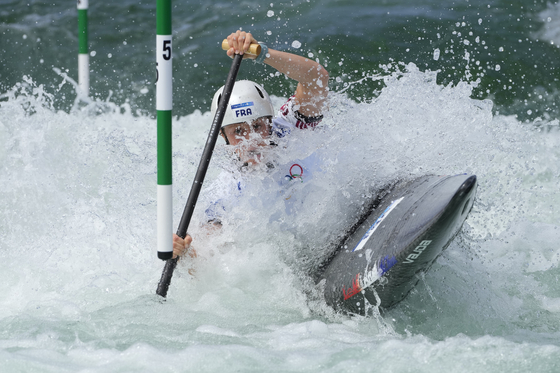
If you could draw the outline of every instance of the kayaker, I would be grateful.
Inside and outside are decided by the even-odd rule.
[[[239,30],[227,36],[229,47],[226,54],[232,58],[236,54],[241,54],[246,59],[253,59],[257,63],[266,64],[298,82],[296,91],[275,114],[269,95],[262,86],[254,82],[245,80],[236,82],[234,86],[221,128],[221,135],[229,146],[234,146],[234,150],[241,163],[248,166],[263,162],[261,150],[272,143],[275,137],[283,137],[295,129],[314,128],[323,118],[323,109],[328,93],[328,72],[317,62],[312,59],[273,49],[260,42],[261,52],[257,58],[246,53],[251,45],[258,42],[250,33]],[[195,250],[189,250],[192,239],[188,234],[185,240],[174,234],[173,243],[174,257],[189,252],[191,256],[196,256]],[[212,115],[216,111],[224,86],[214,94],[212,105]]]

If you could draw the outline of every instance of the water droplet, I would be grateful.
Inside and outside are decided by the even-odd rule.
[[[296,40],[295,39],[292,43],[292,47],[298,49],[301,47],[301,42],[300,42]]]
[[[274,11],[270,10],[267,12],[267,16],[269,17],[273,17],[274,15]]]
[[[433,59],[437,61],[438,59],[439,61],[440,55],[440,49],[436,48],[434,51],[433,55]]]

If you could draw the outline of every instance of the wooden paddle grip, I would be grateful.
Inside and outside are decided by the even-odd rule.
[[[252,44],[251,44],[248,50],[248,51],[244,53],[250,56],[254,56],[255,58],[259,56],[261,51],[261,47],[260,44],[254,43]],[[224,50],[228,50],[229,48],[229,44],[227,39],[224,39],[222,43],[222,49]]]

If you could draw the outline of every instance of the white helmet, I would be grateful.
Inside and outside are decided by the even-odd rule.
[[[269,96],[262,86],[249,80],[236,81],[227,107],[224,116],[222,127],[235,123],[246,122],[250,122],[255,119],[265,116],[274,116],[274,111],[273,106]],[[215,116],[224,87],[223,85],[215,94],[211,106],[212,116]]]

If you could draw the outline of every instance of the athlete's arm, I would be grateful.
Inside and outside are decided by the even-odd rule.
[[[323,106],[328,94],[328,72],[317,62],[307,58],[293,54],[276,50],[269,48],[267,57],[263,62],[274,68],[280,72],[297,81],[298,85],[295,94],[295,103],[298,111],[305,116],[312,117],[320,116],[323,110]],[[227,53],[232,58],[234,54],[244,54],[252,43],[258,43],[251,34],[242,31],[238,31],[228,36],[228,42],[230,47]],[[244,58],[252,58],[248,56]]]

